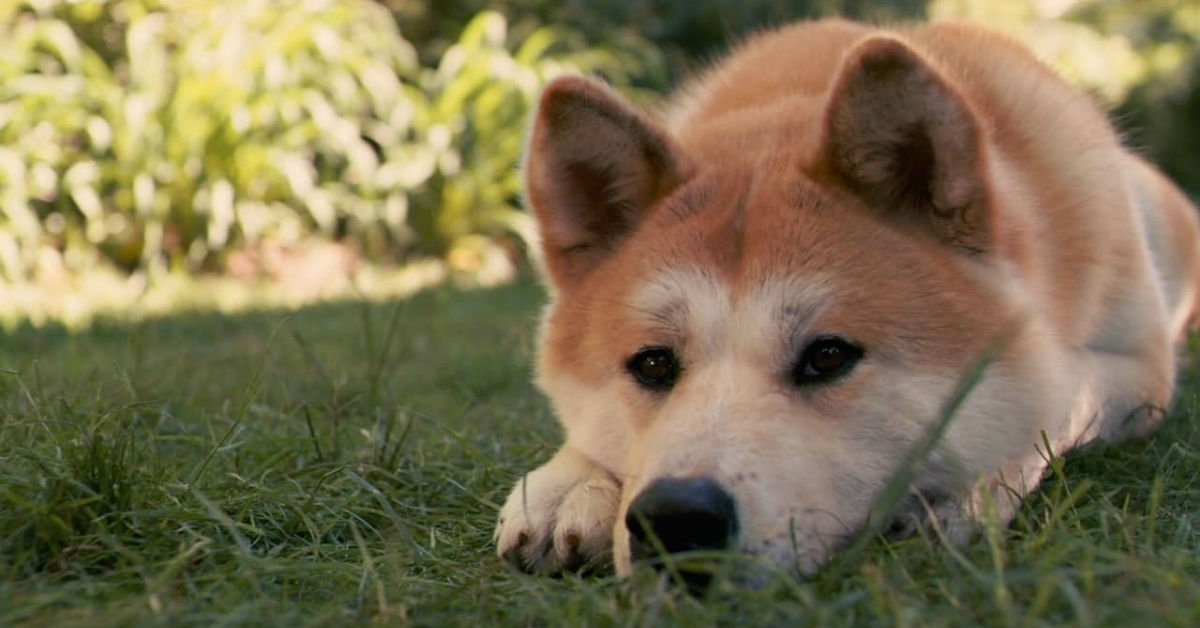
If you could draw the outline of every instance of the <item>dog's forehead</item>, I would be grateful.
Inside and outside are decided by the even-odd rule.
[[[818,274],[762,276],[748,286],[734,286],[728,276],[697,266],[676,266],[653,273],[635,286],[630,296],[629,309],[643,326],[654,329],[664,337],[685,340],[711,355],[729,349],[765,349],[778,343],[781,335],[787,337],[800,333],[833,301],[834,291],[828,278]]]
[[[694,325],[706,327],[733,318],[748,324],[764,324],[811,313],[818,303],[831,297],[839,257],[861,258],[873,252],[837,246],[861,218],[833,210],[837,202],[818,186],[796,174],[781,176],[769,169],[745,169],[732,166],[721,177],[701,182],[682,191],[641,235],[632,256],[647,262],[630,292],[629,303],[636,310],[650,314],[651,323],[679,323],[682,316],[690,317]]]
[[[780,164],[763,162],[753,166],[732,163],[722,168],[714,167],[673,195],[638,234],[630,255],[663,268],[675,268],[693,265],[726,278],[735,291],[754,289],[759,283],[786,274],[802,274],[839,264],[838,258],[861,258],[883,252],[873,247],[853,246],[876,235],[880,226],[853,200],[807,178],[796,165],[779,158]]]

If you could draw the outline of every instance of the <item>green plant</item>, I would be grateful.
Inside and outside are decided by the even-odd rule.
[[[647,51],[589,48],[579,34],[552,27],[535,28],[514,46],[502,14],[486,11],[473,18],[434,68],[421,68],[414,46],[402,37],[383,6],[364,0],[250,0],[239,4],[212,0],[0,0],[0,278],[9,283],[69,276],[102,262],[155,277],[172,268],[189,272],[226,269],[236,250],[310,246],[316,240],[338,240],[370,259],[404,259],[413,254],[449,254],[462,265],[477,266],[493,238],[509,232],[528,238],[530,226],[517,201],[517,169],[525,123],[541,86],[555,75],[575,71],[604,74],[620,85],[647,65]]]
[[[0,6],[0,244],[0,270],[9,281],[86,267],[103,258],[127,269],[161,270],[170,264],[192,271],[213,266],[230,247],[272,240],[290,245],[310,236],[355,236],[373,250],[410,238],[404,221],[408,194],[431,174],[435,155],[411,125],[423,105],[421,95],[409,81],[417,72],[415,52],[391,25],[384,9],[368,2],[249,1],[244,3],[129,0],[68,2],[11,0]]]

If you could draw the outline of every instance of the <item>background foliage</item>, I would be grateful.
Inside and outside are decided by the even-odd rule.
[[[528,216],[520,209],[517,170],[525,124],[541,85],[564,71],[599,74],[642,102],[650,101],[749,32],[799,18],[836,14],[879,21],[962,16],[979,19],[1014,33],[1067,76],[1109,106],[1131,141],[1191,190],[1200,190],[1200,0],[693,0],[382,0],[0,0],[0,296],[12,301],[13,285],[60,282],[95,268],[108,268],[148,286],[171,274],[218,273],[255,277],[280,275],[306,257],[335,272],[353,273],[359,261],[405,262],[417,257],[442,256],[453,268],[477,269],[519,258],[531,234]]]
[[[4,13],[8,32],[0,36],[0,137],[6,228],[0,247],[4,275],[17,280],[64,265],[68,271],[94,264],[97,256],[128,269],[155,270],[169,264],[192,271],[209,267],[229,247],[271,240],[290,242],[308,234],[360,236],[368,248],[378,239],[403,240],[406,192],[427,179],[438,154],[425,129],[417,128],[420,93],[413,85],[418,70],[414,49],[394,33],[381,9],[365,3],[280,2],[206,3],[118,0],[111,2],[19,2]]]
[[[384,7],[365,1],[298,0],[237,2],[164,0],[8,1],[0,6],[0,276],[11,283],[81,270],[99,262],[153,275],[174,268],[189,272],[228,269],[233,251],[246,250],[254,255],[233,258],[237,266],[262,271],[266,251],[333,239],[372,259],[403,259],[415,253],[444,254],[473,237],[527,232],[515,207],[515,169],[524,119],[542,83],[565,71],[603,72],[618,82],[639,67],[636,59],[583,46],[555,27],[539,27],[512,43],[503,14],[485,11],[473,16],[432,67],[419,63],[415,46],[401,35]]]

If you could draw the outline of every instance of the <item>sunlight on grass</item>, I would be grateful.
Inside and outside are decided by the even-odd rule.
[[[447,262],[431,259],[411,263],[402,267],[361,265],[348,273],[331,272],[320,266],[311,267],[309,272],[291,272],[281,278],[242,279],[224,275],[189,275],[182,273],[170,273],[150,282],[141,274],[129,276],[101,267],[55,282],[8,284],[0,282],[0,329],[12,330],[23,323],[38,327],[53,323],[72,329],[83,329],[98,318],[131,321],[189,311],[243,312],[258,309],[293,309],[311,304],[351,300],[383,301],[403,298],[442,282],[451,281],[461,287],[498,285],[512,280],[515,272],[514,264],[500,252],[487,248],[481,253],[462,253],[468,259],[456,265],[453,257]]]

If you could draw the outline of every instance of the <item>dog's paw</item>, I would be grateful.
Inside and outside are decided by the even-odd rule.
[[[597,565],[610,557],[612,546],[612,532],[619,503],[621,487],[612,474],[568,450],[564,450],[548,463],[527,475],[515,486],[500,514],[494,537],[499,556],[528,573],[550,574],[578,570]]]
[[[942,536],[951,544],[960,545],[968,541],[978,529],[978,525],[968,509],[960,499],[942,495],[930,498],[912,493],[902,503],[888,531],[888,535],[897,538],[907,537],[923,530]]]
[[[922,530],[934,533],[953,545],[965,544],[984,529],[985,521],[1007,526],[1024,498],[1036,485],[1044,466],[1035,464],[1028,467],[1028,473],[1010,473],[1024,482],[1006,482],[1003,472],[978,480],[971,490],[959,494],[943,491],[924,492],[913,489],[902,502],[889,531],[890,535],[897,537],[907,536]]]

